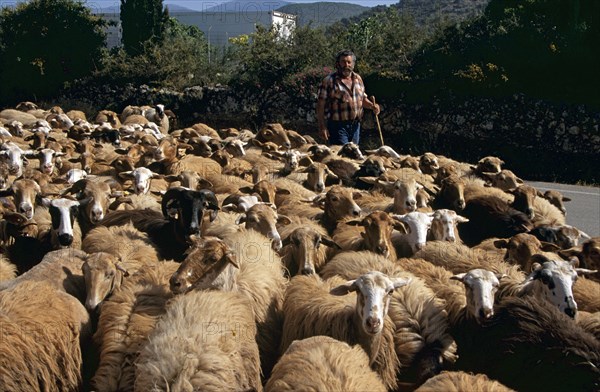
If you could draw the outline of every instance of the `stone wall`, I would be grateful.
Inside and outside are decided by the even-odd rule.
[[[474,99],[446,100],[434,99],[425,103],[405,103],[402,99],[379,102],[383,109],[380,117],[385,143],[405,153],[419,154],[429,151],[472,163],[487,155],[498,155],[507,162],[506,167],[529,179],[600,183],[600,113],[584,106],[566,106],[528,99],[520,94],[506,99]],[[238,90],[226,87],[193,87],[180,92],[165,89],[125,86],[118,89],[102,87],[69,95],[70,101],[86,101],[89,106],[120,111],[127,104],[163,103],[180,117],[180,126],[203,122],[215,127],[240,127],[256,129],[264,122],[280,122],[288,128],[307,133],[316,133],[315,97],[290,96],[282,91],[255,89]],[[363,124],[363,145],[373,147],[380,143],[373,115],[367,111]]]

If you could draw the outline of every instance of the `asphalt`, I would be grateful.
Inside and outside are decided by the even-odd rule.
[[[572,201],[564,203],[567,210],[566,222],[593,237],[600,236],[600,187],[594,187],[564,184],[526,181],[526,183],[543,192],[547,190],[556,190],[562,193],[564,197],[569,197]]]

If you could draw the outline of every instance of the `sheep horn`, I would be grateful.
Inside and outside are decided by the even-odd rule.
[[[173,187],[168,190],[163,196],[161,203],[161,208],[164,218],[170,219],[168,212],[168,208],[170,208],[172,203],[175,202],[179,203],[179,200],[182,192],[185,191],[185,188],[179,187]]]

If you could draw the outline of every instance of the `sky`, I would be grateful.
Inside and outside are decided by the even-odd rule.
[[[198,11],[202,11],[220,5],[224,3],[228,3],[223,10],[228,12],[242,10],[255,10],[259,4],[261,9],[276,9],[280,7],[282,2],[297,3],[314,3],[318,0],[162,0],[165,5],[175,4],[187,8]],[[391,5],[399,2],[399,0],[323,0],[330,2],[339,3],[337,2],[356,4],[368,7],[373,7],[379,5]],[[118,8],[120,5],[120,0],[81,0],[89,7],[93,10],[99,10],[114,7]],[[0,7],[5,6],[12,6],[16,4],[28,0],[0,0]]]
[[[163,0],[163,4],[174,4],[195,10],[202,10],[225,3],[231,2],[230,1],[220,0]],[[372,7],[378,5],[388,5],[398,3],[400,0],[326,0],[330,2],[340,2],[356,4],[368,7]],[[245,9],[259,3],[269,6],[269,4],[277,5],[280,1],[274,0],[233,0],[234,7],[239,7]],[[87,0],[86,2],[90,8],[106,8],[120,5],[120,0]],[[313,3],[318,1],[312,0],[283,0],[292,3]],[[0,5],[14,4],[17,0],[0,0]],[[273,7],[278,9],[278,6]]]

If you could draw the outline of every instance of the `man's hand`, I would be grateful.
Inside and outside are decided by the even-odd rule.
[[[318,133],[320,137],[324,139],[324,140],[328,140],[329,138],[329,133],[327,128],[325,127],[326,128],[321,128]]]
[[[374,104],[372,108],[373,111],[376,116],[379,115],[380,111],[380,107],[379,104]]]

